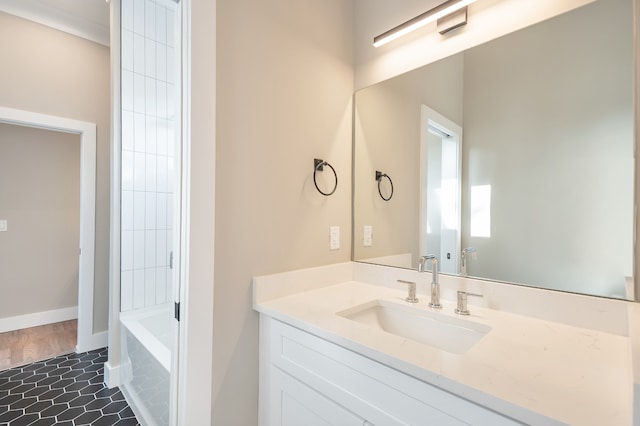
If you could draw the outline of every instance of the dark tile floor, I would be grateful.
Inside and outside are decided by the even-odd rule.
[[[41,426],[54,425],[61,426],[84,425],[107,426],[134,426],[139,424],[119,389],[107,389],[103,383],[103,365],[107,358],[107,348],[79,354],[71,354],[3,371],[0,371],[0,425],[19,426]]]

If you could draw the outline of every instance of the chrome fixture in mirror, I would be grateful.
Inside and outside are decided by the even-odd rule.
[[[466,247],[468,248],[463,249],[461,253],[461,264],[460,275],[463,276],[468,276],[467,269],[467,263],[469,260],[468,258],[470,254],[473,254],[474,256],[477,251],[475,248],[471,247]]]

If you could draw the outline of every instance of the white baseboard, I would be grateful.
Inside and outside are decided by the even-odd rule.
[[[92,334],[88,342],[84,342],[86,343],[81,345],[80,344],[76,346],[76,352],[79,353],[86,352],[107,347],[108,345],[108,331],[101,332]]]
[[[109,361],[104,364],[104,382],[106,386],[110,389],[117,387],[121,385],[121,374],[120,376],[121,366],[113,366]]]
[[[66,308],[17,316],[4,318],[0,318],[0,333],[38,326],[64,321],[70,320],[78,318],[78,306],[74,307]]]

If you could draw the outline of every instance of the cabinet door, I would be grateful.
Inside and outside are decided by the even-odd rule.
[[[260,349],[269,351],[262,362],[290,376],[330,401],[337,401],[342,409],[366,419],[370,423],[382,426],[428,425],[447,426],[479,425],[504,426],[514,426],[520,423],[403,373],[328,341],[278,321],[269,322],[270,344]]]
[[[276,367],[271,367],[271,381],[269,426],[327,426],[331,425],[340,426],[360,426],[364,425],[364,420],[327,398],[321,395]]]

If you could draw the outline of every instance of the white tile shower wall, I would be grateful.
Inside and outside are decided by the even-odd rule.
[[[175,67],[173,33],[175,14],[173,3],[160,0],[123,0],[122,39],[122,190],[121,311],[142,308],[168,302],[172,294],[169,261],[172,247],[173,211],[173,150],[175,146]]]

